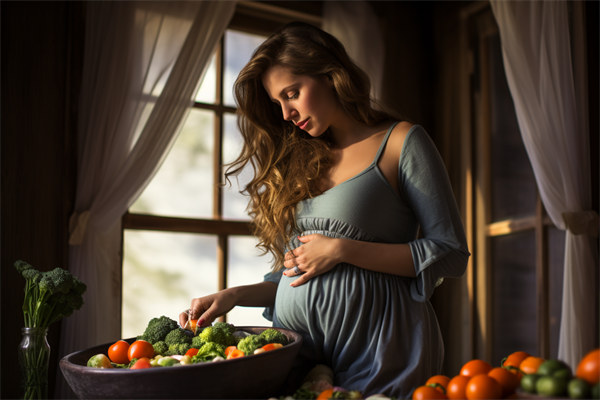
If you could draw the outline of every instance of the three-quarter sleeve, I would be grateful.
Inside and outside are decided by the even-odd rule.
[[[399,164],[398,177],[402,195],[407,199],[420,225],[420,237],[409,243],[417,276],[411,284],[411,295],[413,299],[420,301],[428,300],[437,286],[447,277],[460,277],[466,269],[469,253],[460,215],[444,163],[432,140],[421,126],[413,125],[404,142]]]
[[[283,271],[283,268],[275,272],[272,271],[264,275],[263,281],[275,283],[273,284],[278,285],[281,279]],[[274,312],[274,307],[265,307],[262,315],[266,319],[273,322]]]

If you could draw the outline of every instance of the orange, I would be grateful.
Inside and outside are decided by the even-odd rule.
[[[486,361],[478,359],[474,359],[465,363],[462,367],[460,371],[460,375],[466,376],[468,377],[472,377],[479,374],[487,374],[492,368],[491,364]]]
[[[479,374],[470,378],[465,389],[466,399],[471,400],[480,400],[500,399],[502,396],[502,388],[496,380],[486,374]]]
[[[443,399],[447,399],[447,396],[433,387],[424,385],[419,387],[414,391],[412,396],[412,400],[424,400]]]
[[[426,381],[425,386],[430,386],[435,388],[441,392],[446,394],[446,389],[449,381],[451,381],[449,377],[445,375],[435,375],[433,376],[432,376]]]
[[[577,366],[575,376],[586,381],[591,385],[594,385],[600,382],[600,348],[596,348],[585,355],[581,360]]]
[[[535,356],[528,356],[519,364],[519,368],[523,374],[531,374],[536,373],[540,365],[545,361],[543,358]]]
[[[502,397],[506,397],[510,395],[515,392],[520,383],[520,378],[515,374],[511,372],[506,368],[500,367],[496,367],[488,372],[488,376],[494,378],[500,385],[502,389]]]
[[[466,376],[462,375],[457,375],[450,379],[446,387],[446,394],[449,399],[456,399],[454,400],[462,399],[466,399],[466,395],[465,390],[466,390],[466,386],[470,378]]]

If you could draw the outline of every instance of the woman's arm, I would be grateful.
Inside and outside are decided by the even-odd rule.
[[[179,320],[181,326],[185,326],[189,318],[198,320],[197,326],[206,326],[211,324],[216,318],[225,314],[236,306],[263,307],[272,307],[274,303],[277,286],[274,282],[264,281],[256,284],[240,286],[228,288],[207,296],[192,299],[190,310],[180,313]]]
[[[286,254],[284,265],[288,270],[283,273],[287,276],[295,276],[293,269],[296,265],[304,273],[291,283],[291,287],[301,285],[313,277],[326,272],[339,263],[345,262],[363,268],[374,271],[409,277],[416,276],[410,248],[408,244],[395,244],[379,243],[337,238],[332,238],[318,234],[313,234],[298,237],[303,245]]]

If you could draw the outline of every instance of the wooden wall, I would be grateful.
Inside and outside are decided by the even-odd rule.
[[[75,88],[72,82],[76,76],[73,67],[73,43],[81,37],[81,32],[74,33],[80,7],[77,3],[59,2],[12,2],[2,1],[1,6],[2,51],[1,160],[1,217],[2,221],[1,274],[1,398],[16,398],[21,396],[17,358],[17,347],[20,341],[23,322],[22,311],[24,281],[12,266],[15,260],[22,259],[44,271],[59,266],[66,268],[68,263],[68,218],[73,206],[75,169],[74,112],[73,107],[76,103]],[[50,394],[52,396],[57,368],[59,324],[54,324],[49,333],[51,349]]]

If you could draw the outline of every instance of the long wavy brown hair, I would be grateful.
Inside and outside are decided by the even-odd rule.
[[[368,125],[374,125],[390,118],[388,114],[372,106],[369,78],[350,58],[342,45],[335,37],[312,25],[297,22],[286,25],[267,39],[256,49],[247,65],[242,69],[234,85],[234,92],[239,112],[237,124],[245,142],[242,151],[237,159],[227,166],[225,176],[228,182],[248,164],[253,168],[254,176],[241,192],[248,195],[250,199],[247,211],[253,221],[254,233],[259,239],[257,247],[265,253],[270,252],[274,257],[273,271],[282,268],[286,243],[296,228],[295,213],[297,204],[302,200],[313,197],[321,193],[320,185],[332,162],[328,131],[316,139],[302,131],[292,123],[283,119],[281,108],[272,102],[262,84],[262,76],[271,66],[278,65],[290,68],[292,74],[316,77],[327,76],[332,83],[338,100],[348,116]]]

